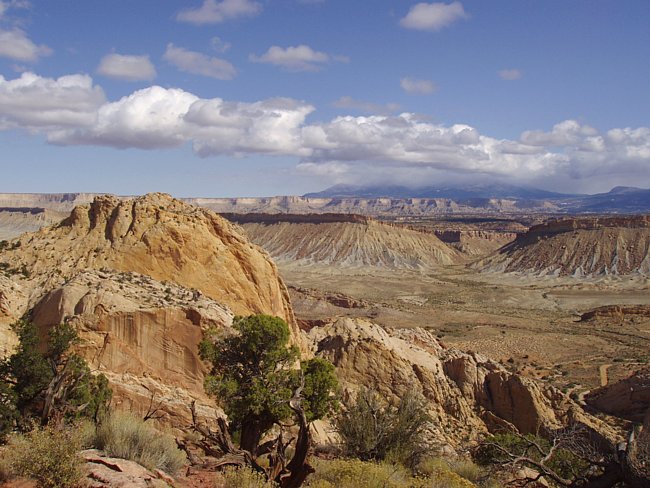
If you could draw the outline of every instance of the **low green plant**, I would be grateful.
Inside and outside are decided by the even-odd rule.
[[[170,435],[162,433],[157,430],[147,422],[130,414],[118,412],[114,412],[99,423],[97,427],[95,444],[97,448],[103,450],[112,456],[134,461],[149,469],[160,469],[168,473],[173,474],[185,464],[186,458],[185,454],[177,448],[174,438]]]
[[[82,468],[83,462],[78,453],[82,444],[82,438],[74,427],[59,429],[49,426],[42,428],[36,428],[25,434],[16,434],[10,436],[7,451],[7,458],[10,470],[13,474],[34,479],[40,488],[70,488],[79,486],[83,475]]]

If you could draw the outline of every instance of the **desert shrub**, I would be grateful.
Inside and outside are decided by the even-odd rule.
[[[184,453],[178,449],[172,436],[158,431],[148,423],[130,414],[114,412],[98,424],[96,434],[96,447],[103,450],[111,456],[134,461],[149,469],[160,469],[168,473],[172,474],[179,470],[185,463],[186,457]]]
[[[454,464],[457,468],[460,463],[450,463],[441,458],[433,457],[424,457],[417,465],[416,470],[420,477],[424,479],[423,487],[430,488],[469,488],[475,486],[473,482],[477,480],[464,477],[463,469],[454,469]],[[469,474],[473,474],[473,471],[469,470]]]
[[[261,473],[256,472],[249,468],[245,467],[241,468],[228,468],[223,471],[222,475],[225,482],[225,488],[275,488],[279,485],[271,481],[267,481],[265,476]]]
[[[547,439],[531,434],[523,436],[510,433],[500,433],[488,437],[479,447],[474,454],[474,458],[480,465],[501,464],[510,461],[511,457],[504,452],[505,451],[516,456],[524,456],[539,462],[544,456],[532,443],[536,444],[545,453],[550,452],[552,443]],[[567,447],[554,448],[552,455],[545,461],[545,465],[559,476],[570,479],[578,473],[586,473],[589,469],[589,463],[574,453]]]
[[[37,428],[26,434],[10,436],[7,452],[7,459],[11,472],[16,475],[31,478],[37,481],[39,487],[46,488],[63,488],[79,486],[83,474],[82,469],[83,461],[78,454],[81,447],[81,439],[77,430],[73,427],[65,429],[56,429],[52,427]]]
[[[450,463],[450,470],[457,474],[463,478],[475,483],[479,482],[485,475],[483,468],[475,463],[469,459],[460,459]]]
[[[330,487],[343,488],[405,488],[422,486],[419,481],[411,477],[407,470],[401,466],[384,463],[369,462],[356,459],[344,460],[340,459],[330,461],[318,460],[314,465],[316,471],[308,479],[307,486],[311,488],[326,488]]]
[[[430,421],[423,398],[416,390],[407,391],[397,406],[385,404],[377,393],[363,388],[358,394],[356,402],[337,418],[337,429],[342,439],[345,454],[363,460],[379,460],[392,459],[413,468],[419,458],[426,450],[425,430]]]

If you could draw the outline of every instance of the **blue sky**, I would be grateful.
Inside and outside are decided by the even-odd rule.
[[[468,0],[455,2],[295,0],[112,0],[62,0],[52,1],[0,0],[0,192],[109,192],[127,195],[162,190],[178,196],[252,196],[306,193],[338,183],[395,183],[414,185],[490,180],[532,185],[559,191],[605,191],[615,185],[650,187],[650,2],[643,0]]]

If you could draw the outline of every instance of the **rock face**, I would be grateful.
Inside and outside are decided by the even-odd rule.
[[[644,305],[608,305],[599,307],[581,314],[580,322],[592,322],[607,321],[607,323],[623,324],[627,322],[647,321],[650,320],[650,306]]]
[[[146,411],[151,399],[172,417],[187,416],[189,401],[197,399],[205,414],[209,403],[203,392],[203,380],[206,370],[198,355],[198,344],[206,329],[229,327],[234,314],[268,313],[284,318],[293,327],[292,341],[305,350],[289,301],[287,290],[267,254],[247,240],[237,227],[210,211],[193,207],[159,193],[130,200],[121,200],[111,197],[98,197],[91,204],[74,208],[69,218],[54,227],[47,227],[10,242],[0,253],[0,339],[4,356],[16,342],[7,325],[31,310],[32,319],[45,337],[50,326],[68,321],[79,331],[83,343],[78,347],[92,368],[105,374],[113,385],[115,402],[135,411]]]
[[[650,216],[638,216],[634,217],[578,218],[557,220],[533,227],[526,233],[491,256],[474,265],[485,271],[498,271],[532,273],[540,275],[560,275],[591,276],[611,274],[620,275],[635,273],[650,275]]]
[[[602,412],[617,416],[632,421],[642,423],[650,412],[650,368],[646,368],[638,371],[628,378],[613,384],[595,390],[586,395],[585,400],[588,405]]]
[[[237,314],[267,313],[282,317],[290,323],[293,319],[285,287],[278,277],[276,268],[267,255],[251,243],[229,222],[210,211],[190,206],[163,194],[151,194],[131,200],[122,200],[109,196],[97,197],[91,204],[76,207],[68,218],[56,227],[44,228],[35,233],[21,236],[18,248],[5,250],[0,256],[0,263],[4,262],[13,269],[26,270],[30,277],[27,281],[48,289],[82,270],[104,268],[127,272],[132,271],[148,275],[159,281],[172,281],[189,288],[193,288],[229,307]]]
[[[490,430],[495,430],[511,424],[524,433],[548,432],[577,421],[614,438],[614,434],[596,419],[586,415],[578,405],[555,388],[508,372],[498,364],[478,354],[469,354],[444,348],[432,334],[422,329],[386,329],[365,320],[345,318],[320,327],[313,327],[309,333],[317,354],[333,362],[337,368],[338,377],[345,390],[351,394],[361,385],[375,389],[391,401],[397,401],[411,386],[420,390],[428,400],[437,441],[458,445],[473,439]]]
[[[243,228],[251,239],[266,250],[277,262],[289,262],[303,265],[316,264],[324,264],[335,267],[349,267],[374,266],[388,268],[411,269],[421,269],[459,262],[462,258],[458,252],[443,243],[434,235],[405,228],[393,226],[376,221],[357,217],[352,222],[345,216],[339,221],[335,221],[330,217],[322,221],[315,215],[309,222],[304,221],[304,216],[300,216],[296,221],[280,219],[276,222],[244,223]]]

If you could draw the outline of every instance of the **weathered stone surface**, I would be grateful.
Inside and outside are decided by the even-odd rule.
[[[578,421],[612,439],[617,436],[596,419],[585,414],[578,405],[557,389],[508,372],[498,364],[478,354],[470,354],[444,348],[430,332],[422,329],[386,329],[365,320],[343,318],[322,327],[313,327],[309,333],[317,354],[332,361],[337,368],[337,374],[348,396],[353,395],[360,385],[374,389],[390,401],[396,402],[410,388],[414,387],[424,393],[433,421],[433,434],[440,443],[448,443],[457,446],[476,438],[492,429],[512,425],[524,433],[550,432]]]
[[[584,397],[587,404],[596,410],[632,421],[640,423],[646,419],[650,419],[650,368],[645,368],[638,371],[629,377],[616,383],[594,390]]]
[[[107,456],[104,452],[93,449],[82,451],[81,455],[86,463],[86,483],[89,488],[169,488],[173,479],[161,472],[153,472],[132,461]]]

